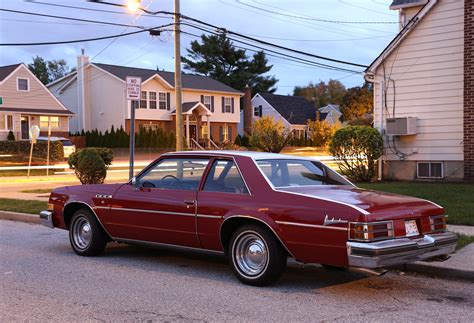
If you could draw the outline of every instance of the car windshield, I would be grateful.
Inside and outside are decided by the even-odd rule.
[[[61,140],[62,145],[65,146],[73,146],[72,142],[69,140]]]
[[[261,171],[272,184],[275,187],[293,187],[319,185],[352,185],[350,182],[329,168],[325,166],[320,162],[308,160],[280,159],[269,159],[267,160],[257,160],[257,164]]]

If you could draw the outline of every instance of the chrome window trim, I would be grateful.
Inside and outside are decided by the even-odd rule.
[[[348,229],[349,228],[337,227],[327,226],[321,225],[309,224],[292,222],[280,221],[275,221],[275,223],[283,225],[293,226],[308,227],[313,228],[326,229],[343,231],[347,231]]]

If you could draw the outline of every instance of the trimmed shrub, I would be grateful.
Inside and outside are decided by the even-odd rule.
[[[105,181],[108,166],[111,164],[113,157],[111,150],[106,148],[85,148],[74,153],[69,157],[68,162],[70,168],[73,169],[76,175],[82,184],[101,184]]]
[[[6,158],[2,158],[2,161],[9,161],[20,162],[27,161],[29,157],[30,149],[30,141],[0,141],[0,154],[4,154],[13,155],[12,157]],[[64,160],[64,152],[63,147],[61,142],[57,141],[50,141],[50,161],[60,161]],[[33,158],[36,160],[42,160],[46,161],[47,157],[47,141],[41,141],[34,144],[33,149]]]
[[[286,129],[284,125],[281,121],[277,122],[272,118],[267,116],[264,116],[254,122],[252,134],[250,138],[250,145],[258,148],[259,150],[267,152],[279,153],[286,145],[291,138],[291,132]]]
[[[7,139],[9,141],[15,141],[16,139],[14,133],[10,130],[8,134]]]
[[[373,128],[364,126],[349,126],[337,130],[330,144],[329,149],[330,153],[334,156],[336,160],[340,161],[339,166],[342,173],[355,181],[369,181],[373,179],[376,173],[376,161],[383,153],[383,138],[379,131]]]

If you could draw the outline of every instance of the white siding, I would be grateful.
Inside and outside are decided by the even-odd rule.
[[[401,151],[410,155],[407,160],[463,160],[463,56],[464,48],[463,30],[464,0],[443,0],[439,1],[376,70],[376,82],[383,81],[384,77],[393,81],[386,84],[386,109],[382,109],[382,93],[380,83],[375,83],[375,128],[385,128],[385,118],[391,117],[395,102],[395,117],[418,117],[417,128],[418,134],[414,136],[400,137],[396,142],[396,147]],[[391,160],[399,160],[388,148],[386,159]]]

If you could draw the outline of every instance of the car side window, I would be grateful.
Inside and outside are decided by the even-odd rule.
[[[202,177],[209,161],[209,159],[194,158],[175,158],[171,159],[163,159],[152,167],[145,173],[136,180],[139,187],[183,190],[197,190]]]
[[[211,169],[206,179],[203,190],[210,192],[221,192],[241,194],[250,194],[245,184],[237,167],[233,161],[229,160],[216,160],[213,164]]]

